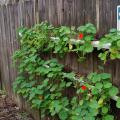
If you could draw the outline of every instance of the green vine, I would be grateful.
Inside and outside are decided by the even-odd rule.
[[[22,96],[30,103],[31,103],[31,107],[40,110],[42,119],[43,119],[47,116],[52,120],[56,119],[65,120],[108,120],[113,120],[115,119],[111,112],[110,103],[110,99],[118,94],[118,88],[111,84],[111,78],[110,74],[104,73],[92,73],[87,76],[80,77],[73,72],[69,72],[65,71],[65,66],[59,64],[57,60],[52,58],[46,59],[45,54],[49,55],[50,58],[52,54],[58,54],[62,56],[69,52],[76,52],[78,55],[83,54],[82,59],[86,53],[89,53],[93,51],[93,48],[90,42],[94,40],[94,36],[96,33],[96,29],[92,24],[88,24],[84,26],[79,27],[76,31],[74,27],[71,28],[63,26],[58,28],[55,28],[47,23],[42,23],[30,29],[23,28],[19,30],[22,35],[23,36],[19,36],[20,44],[20,50],[16,51],[13,57],[15,62],[18,66],[18,76],[16,80],[13,85],[14,91],[18,94]],[[120,97],[115,105],[120,109]],[[72,90],[73,94],[68,94],[68,90]],[[77,38],[76,42],[70,40],[71,38],[76,39]],[[51,37],[57,37],[54,39]]]

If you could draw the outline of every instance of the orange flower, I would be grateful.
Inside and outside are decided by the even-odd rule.
[[[87,88],[87,87],[83,85],[84,86],[81,86],[82,91],[83,90],[86,90]]]
[[[84,35],[85,34],[80,33],[78,37],[79,39],[83,39]]]

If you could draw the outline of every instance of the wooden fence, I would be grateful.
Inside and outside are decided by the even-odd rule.
[[[14,96],[13,92],[12,91],[12,84],[15,79],[17,75],[17,71],[16,70],[12,65],[12,58],[11,58],[15,50],[19,48],[19,45],[17,40],[16,39],[16,30],[21,26],[25,26],[30,27],[34,25],[36,23],[47,20],[48,21],[56,26],[60,25],[77,26],[90,22],[96,25],[98,31],[101,35],[105,33],[111,28],[116,27],[117,19],[116,21],[117,16],[116,13],[117,5],[119,5],[120,4],[120,0],[19,0],[21,1],[5,5],[1,5],[0,8],[0,75],[1,79],[0,80],[0,84],[2,83],[7,91],[8,91],[9,95]],[[70,66],[74,71],[83,73],[84,74],[88,73],[92,71],[97,71],[98,67],[99,64],[100,66],[100,62],[97,57],[96,59],[97,54],[96,51],[92,54],[88,55],[87,59],[85,63],[81,64],[77,62],[77,58],[74,54],[70,54],[66,56],[64,60],[61,61],[66,65]],[[105,71],[111,73],[112,73],[113,79],[113,83],[117,85],[120,89],[120,61],[116,60],[114,61],[108,61],[108,62],[105,66]],[[23,106],[25,105],[22,102]]]

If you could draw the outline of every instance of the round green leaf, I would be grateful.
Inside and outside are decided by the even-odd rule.
[[[103,84],[99,82],[98,84],[97,82],[95,86],[97,89],[101,89],[103,86]]]
[[[117,108],[120,108],[120,98],[118,98],[116,105]]]
[[[65,110],[61,111],[59,114],[59,118],[62,120],[67,120],[68,114]]]
[[[95,100],[94,100],[90,102],[90,107],[93,108],[98,109],[99,107],[99,105],[97,101]]]
[[[66,87],[70,87],[72,83],[73,82],[68,82],[66,85]]]
[[[102,73],[100,75],[102,80],[103,79],[110,79],[111,78],[111,74],[106,73]]]
[[[114,87],[112,87],[109,91],[109,95],[112,96],[116,96],[119,92],[118,88]]]
[[[112,87],[112,83],[108,82],[105,82],[104,84],[104,88],[108,88]]]
[[[102,113],[106,114],[107,112],[108,114],[108,108],[106,107],[102,107]]]
[[[92,94],[95,95],[99,93],[98,89],[97,88],[93,88],[92,90]]]
[[[114,120],[114,116],[110,115],[106,115],[104,118],[103,116],[103,120]]]

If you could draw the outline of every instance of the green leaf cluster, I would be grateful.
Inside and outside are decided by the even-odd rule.
[[[111,29],[110,32],[100,39],[100,43],[99,48],[102,48],[104,45],[109,43],[111,45],[109,49],[105,50],[101,53],[99,54],[99,58],[105,62],[109,59],[113,59],[112,60],[116,59],[120,59],[120,31],[118,31],[115,29]]]
[[[92,73],[87,76],[79,77],[73,72],[66,72],[64,69],[64,65],[60,64],[51,54],[59,54],[63,56],[65,53],[74,51],[79,54],[79,52],[83,54],[83,57],[87,53],[92,52],[93,48],[91,45],[91,41],[93,40],[93,37],[96,32],[96,30],[92,24],[88,24],[84,26],[78,28],[78,32],[84,34],[84,44],[82,45],[77,43],[71,50],[68,45],[70,42],[70,38],[77,34],[77,33],[74,27],[69,28],[69,27],[62,26],[58,28],[54,28],[53,26],[48,24],[47,22],[44,22],[38,25],[37,25],[30,29],[19,30],[23,33],[20,39],[20,50],[16,51],[13,57],[14,61],[18,69],[18,76],[16,80],[13,85],[14,91],[23,97],[30,103],[32,108],[40,110],[43,118],[46,116],[50,116],[53,119],[57,118],[61,120],[106,120],[108,119],[113,120],[115,116],[111,115],[109,101],[110,103],[110,98],[116,96],[118,93],[118,88],[112,85],[110,78],[111,78],[110,74],[104,73],[99,74],[97,73]],[[74,94],[70,96],[65,92],[70,89],[74,89]],[[115,105],[120,109],[120,98]],[[60,38],[53,40],[50,38],[55,36]],[[82,89],[82,85],[86,87],[86,89]]]

